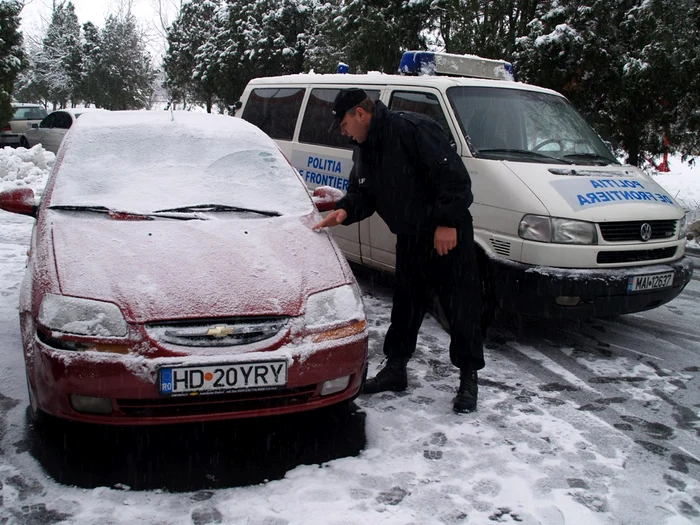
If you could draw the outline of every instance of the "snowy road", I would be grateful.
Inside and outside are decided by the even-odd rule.
[[[409,391],[359,398],[357,411],[345,417],[335,412],[255,421],[141,429],[98,428],[80,425],[58,425],[51,436],[41,438],[26,421],[27,400],[17,314],[18,294],[32,220],[2,212],[0,219],[0,350],[3,376],[0,386],[0,521],[12,523],[160,523],[333,524],[421,524],[480,523],[680,525],[700,522],[700,283],[697,275],[679,298],[658,310],[608,320],[502,323],[495,327],[487,344],[487,367],[481,375],[480,410],[474,415],[454,415],[450,402],[458,378],[446,355],[448,338],[433,318],[426,318],[416,354],[410,364]],[[390,312],[390,289],[361,278],[371,329],[371,375],[378,366]]]

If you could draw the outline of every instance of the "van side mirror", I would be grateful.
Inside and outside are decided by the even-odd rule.
[[[339,189],[328,186],[319,186],[314,190],[312,199],[315,205],[320,212],[329,211],[335,209],[335,203],[343,197],[343,192]]]
[[[236,110],[240,109],[242,106],[242,101],[238,100],[239,101],[235,102],[234,106]]]
[[[13,213],[32,216],[36,218],[37,214],[37,207],[33,190],[30,188],[19,188],[0,192],[0,209]]]

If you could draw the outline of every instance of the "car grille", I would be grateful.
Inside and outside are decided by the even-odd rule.
[[[260,318],[241,318],[198,321],[182,321],[153,324],[148,324],[146,327],[149,334],[153,339],[163,342],[182,346],[199,347],[219,347],[244,345],[253,343],[273,337],[287,326],[289,318],[285,317],[262,317]]]
[[[616,222],[598,223],[603,239],[607,242],[636,241],[642,241],[641,230],[643,224],[648,224],[651,228],[651,236],[648,240],[670,239],[676,236],[677,220],[652,220],[650,221],[632,221]]]
[[[646,250],[620,251],[599,252],[597,256],[597,263],[602,264],[622,263],[633,262],[648,261],[666,259],[674,256],[677,249],[676,247],[669,247],[669,248]]]
[[[118,408],[124,415],[134,417],[170,417],[194,415],[243,412],[279,408],[306,404],[316,391],[316,385],[303,387],[291,389],[208,395],[157,398],[153,399],[116,399]]]

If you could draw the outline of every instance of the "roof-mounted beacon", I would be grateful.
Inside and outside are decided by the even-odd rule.
[[[433,75],[456,76],[514,81],[513,64],[503,60],[488,59],[473,55],[459,55],[443,53],[416,51],[408,51],[403,54],[399,68],[400,73],[406,75]]]

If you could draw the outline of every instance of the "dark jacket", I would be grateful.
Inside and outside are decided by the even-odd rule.
[[[415,113],[391,111],[381,102],[377,102],[376,110],[372,118],[367,139],[364,143],[356,145],[353,155],[354,166],[350,174],[348,192],[336,205],[336,209],[341,208],[347,211],[346,225],[362,220],[376,211],[395,234],[415,234],[421,232],[434,231],[437,226],[459,227],[472,223],[468,208],[473,200],[469,175],[462,161],[450,144],[440,125],[428,117]]]

